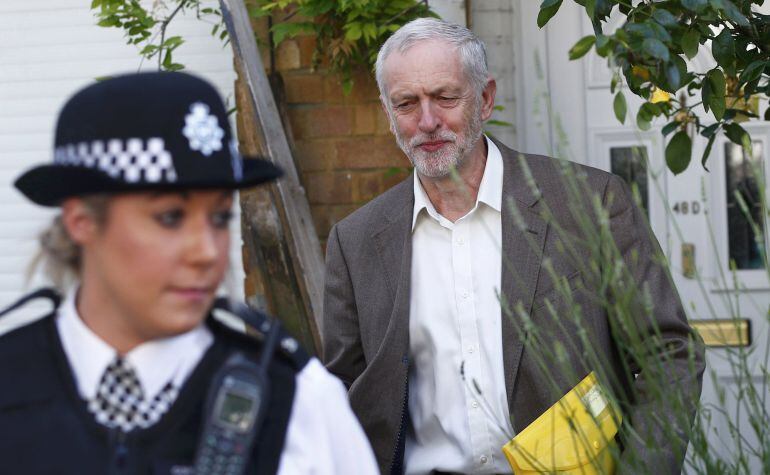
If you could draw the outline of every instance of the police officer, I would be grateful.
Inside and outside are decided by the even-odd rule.
[[[351,411],[342,384],[326,372],[316,359],[305,356],[291,337],[276,330],[276,322],[214,298],[227,269],[233,190],[275,180],[281,171],[260,158],[243,160],[235,148],[223,103],[211,84],[183,73],[146,73],[120,76],[84,88],[66,103],[58,119],[53,163],[34,167],[18,178],[14,185],[33,203],[60,207],[60,213],[41,239],[44,269],[60,285],[70,284],[63,297],[47,288],[27,296],[4,312],[9,313],[34,298],[45,297],[54,301],[53,313],[0,337],[0,472],[13,474],[192,473],[273,473],[356,474],[377,473],[372,451]]]

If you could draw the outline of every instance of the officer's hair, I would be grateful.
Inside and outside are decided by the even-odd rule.
[[[466,76],[480,98],[488,79],[488,67],[485,46],[483,42],[467,28],[459,25],[434,18],[421,18],[412,21],[403,26],[390,37],[379,50],[375,66],[375,74],[381,98],[385,104],[390,104],[387,100],[387,90],[384,77],[384,64],[388,56],[394,51],[403,53],[420,41],[431,40],[438,40],[443,41],[455,47],[459,54]]]
[[[61,212],[53,218],[49,226],[40,233],[39,238],[40,249],[32,261],[28,270],[28,280],[39,269],[58,290],[65,292],[70,285],[80,278],[81,262],[81,250],[79,245],[69,236],[63,222]],[[105,224],[110,197],[106,193],[81,197],[83,203],[99,225]]]

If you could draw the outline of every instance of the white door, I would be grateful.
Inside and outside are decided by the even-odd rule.
[[[543,31],[536,28],[538,2],[521,1],[515,26],[520,31],[517,61],[520,105],[518,113],[518,149],[525,152],[551,153],[616,173],[638,188],[652,227],[670,263],[673,278],[689,316],[707,342],[707,373],[704,379],[702,422],[708,433],[711,455],[736,464],[738,453],[747,459],[742,471],[761,473],[760,458],[751,455],[752,447],[763,452],[749,413],[760,428],[768,426],[770,409],[768,366],[768,313],[770,309],[770,280],[763,256],[767,240],[760,204],[764,196],[764,182],[770,168],[770,124],[760,121],[743,124],[754,138],[753,156],[744,156],[741,149],[720,136],[714,144],[706,173],[699,163],[706,141],[700,136],[694,137],[693,162],[685,173],[675,176],[666,170],[664,156],[665,143],[660,133],[661,122],[645,133],[635,128],[633,119],[641,101],[626,91],[631,116],[623,126],[614,118],[609,72],[605,60],[591,53],[580,61],[568,61],[567,51],[577,40],[593,31],[582,9],[567,1]],[[758,227],[752,227],[735,192],[743,196],[747,210],[757,222]],[[712,60],[698,57],[705,68]],[[758,397],[751,400],[753,389]]]

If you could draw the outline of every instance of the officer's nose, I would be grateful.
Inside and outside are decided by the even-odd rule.
[[[208,219],[203,218],[196,221],[188,236],[187,255],[188,261],[196,265],[206,266],[216,262],[221,251],[218,245],[218,233],[224,232],[217,229],[208,222]]]

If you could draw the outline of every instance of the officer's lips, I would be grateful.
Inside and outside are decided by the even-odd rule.
[[[216,287],[202,287],[192,286],[190,287],[172,287],[169,289],[172,294],[182,299],[195,302],[208,300],[212,296],[216,289]]]

